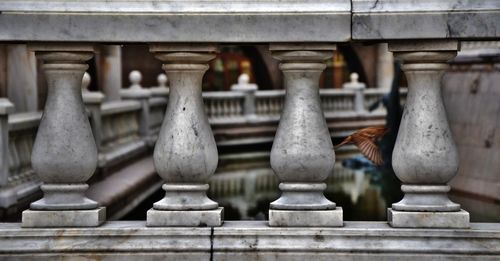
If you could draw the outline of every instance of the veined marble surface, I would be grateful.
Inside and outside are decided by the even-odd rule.
[[[248,0],[220,0],[216,1],[196,0],[191,1],[171,0],[155,1],[101,0],[85,1],[81,0],[53,1],[19,1],[7,0],[0,2],[0,23],[3,27],[0,31],[0,41],[78,41],[101,42],[299,42],[344,42],[350,39],[351,23],[350,0],[322,0],[318,1],[296,0],[273,1],[269,0],[252,1]]]
[[[266,221],[227,221],[220,227],[179,228],[171,227],[146,227],[144,221],[108,222],[98,228],[66,228],[44,229],[20,228],[20,223],[0,223],[0,260],[59,260],[70,257],[79,260],[97,259],[104,260],[159,260],[166,258],[174,260],[255,260],[259,258],[265,260],[330,260],[336,257],[346,260],[392,260],[403,257],[407,260],[433,260],[440,259],[467,260],[498,260],[500,256],[500,224],[480,223],[472,223],[470,229],[420,229],[392,228],[385,222],[346,222],[343,228],[295,228],[269,227]]]
[[[470,0],[357,0],[352,0],[352,39],[359,40],[400,39],[462,39],[485,38],[500,38],[500,1],[492,0],[476,1]]]

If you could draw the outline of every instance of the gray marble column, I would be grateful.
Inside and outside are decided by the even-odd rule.
[[[215,57],[216,46],[210,45],[152,45],[150,49],[158,59],[164,62],[163,67],[170,81],[170,88],[169,101],[164,119],[154,151],[154,162],[157,172],[165,181],[163,188],[166,192],[165,198],[153,204],[153,208],[147,212],[147,226],[221,226],[223,218],[223,209],[205,195],[209,187],[208,180],[215,171],[218,161],[218,154],[216,144],[204,109],[201,86],[203,75],[209,67],[207,63]]]
[[[25,44],[16,44],[14,45],[7,45],[7,68],[6,72],[7,78],[7,96],[11,102],[15,103],[15,112],[23,112],[38,111],[37,67],[35,55],[29,50]]]
[[[81,85],[83,76],[88,67],[86,62],[93,57],[94,47],[90,45],[78,44],[40,44],[29,47],[36,52],[36,56],[44,62],[43,69],[46,75],[48,87],[48,95],[43,115],[38,130],[32,152],[32,167],[44,184],[40,187],[44,193],[44,198],[30,204],[30,209],[23,212],[22,219],[22,227],[62,227],[97,226],[105,220],[105,208],[99,208],[98,203],[87,198],[83,195],[89,186],[85,183],[94,173],[97,163],[97,151],[94,139],[82,99]]]
[[[450,201],[447,195],[450,188],[447,184],[457,173],[459,162],[458,154],[447,119],[441,92],[441,82],[444,71],[448,68],[447,61],[455,57],[459,46],[458,41],[413,41],[411,42],[390,43],[389,49],[395,53],[395,58],[402,60],[404,64],[402,68],[408,80],[408,95],[392,158],[394,171],[403,184],[401,188],[405,194],[401,201],[392,205],[392,209],[388,210],[389,223],[395,227],[425,227],[448,228],[464,228],[469,226],[469,213],[460,209],[460,205]]]
[[[100,50],[101,60],[101,66],[103,67],[102,74],[102,90],[105,95],[106,101],[113,101],[120,100],[120,91],[122,87],[122,54],[120,45],[103,45]]]
[[[281,182],[279,186],[282,193],[280,198],[270,204],[269,222],[270,226],[343,226],[342,209],[325,197],[322,192],[326,189],[325,180],[332,174],[335,161],[335,155],[329,131],[321,108],[319,92],[319,78],[322,72],[326,68],[325,60],[332,56],[336,45],[322,44],[281,44],[270,46],[270,50],[275,58],[281,61],[280,68],[283,72],[286,94],[284,107],[271,151],[271,166]]]

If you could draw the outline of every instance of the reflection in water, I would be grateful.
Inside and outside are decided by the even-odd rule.
[[[362,169],[352,170],[337,163],[333,173],[326,182],[328,186],[325,195],[344,209],[344,220],[366,220],[379,221],[386,220],[386,207],[401,199],[402,195],[399,188],[400,184],[395,177],[388,177],[379,171],[372,169]],[[216,173],[211,181],[209,196],[225,207],[225,220],[244,220],[253,219],[262,220],[268,218],[269,203],[273,201],[279,197],[278,181],[271,168],[262,167],[251,169]]]
[[[224,212],[225,220],[264,220],[268,219],[269,204],[279,197],[278,181],[269,165],[269,154],[249,154],[251,158],[241,158],[241,155],[236,156],[224,156],[216,174],[211,178],[209,196],[225,208]],[[326,182],[328,186],[325,196],[343,208],[344,220],[351,221],[386,221],[386,208],[399,201],[403,195],[400,189],[400,182],[392,172],[384,171],[370,167],[355,169],[345,168],[339,162],[335,167],[334,172]],[[500,204],[473,198],[471,196],[451,193],[450,198],[454,201],[462,205],[462,208],[470,212],[472,222],[500,222]],[[152,207],[153,203],[164,197],[164,191],[160,189],[142,203],[122,220],[145,220],[147,211]],[[254,155],[261,155],[260,159]]]

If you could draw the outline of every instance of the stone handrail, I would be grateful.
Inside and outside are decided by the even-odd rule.
[[[8,163],[2,167],[0,189],[0,208],[8,208],[24,198],[30,195],[38,190],[41,182],[31,167],[31,153],[36,133],[41,117],[41,112],[33,112],[31,113],[16,113],[7,115],[8,121],[8,126],[0,125],[2,128],[7,127],[7,142],[2,144],[7,145],[0,149],[8,153],[0,155],[1,159],[0,162]],[[1,133],[6,130],[0,130]]]
[[[459,157],[448,123],[441,95],[440,81],[450,59],[454,58],[463,40],[492,40],[500,38],[500,7],[497,0],[473,1],[449,0],[415,0],[226,1],[130,1],[126,0],[64,1],[7,0],[0,2],[0,42],[26,42],[41,62],[48,86],[48,97],[31,155],[31,166],[42,182],[43,198],[31,203],[30,208],[22,213],[22,224],[0,224],[0,253],[10,259],[21,257],[40,260],[71,257],[117,259],[190,259],[207,260],[296,259],[313,260],[333,258],[383,260],[394,258],[431,259],[496,260],[500,255],[500,225],[470,223],[470,214],[448,198],[450,188],[447,184],[457,173]],[[320,76],[338,43],[353,42],[387,42],[392,53],[400,60],[408,83],[408,97],[392,157],[394,171],[403,184],[404,198],[387,209],[388,223],[344,222],[343,208],[324,196],[327,180],[335,165],[335,153],[324,115],[318,86]],[[170,80],[170,91],[166,112],[153,153],[155,170],[164,181],[165,197],[151,205],[145,222],[105,222],[105,209],[84,195],[89,181],[98,165],[98,143],[103,136],[95,138],[81,98],[80,82],[97,48],[96,43],[147,43],[152,54],[163,63],[163,69]],[[207,197],[208,185],[217,167],[218,152],[202,98],[202,79],[218,50],[218,44],[267,44],[273,58],[279,61],[286,91],[285,98],[263,98],[264,114],[282,111],[270,156],[270,164],[279,181],[281,196],[270,204],[269,220],[264,222],[223,222],[223,207]],[[123,99],[137,99],[140,103],[139,132],[142,139],[150,138],[149,103],[152,93],[135,84],[121,94]],[[351,85],[356,94],[343,96],[333,110],[354,108],[357,113],[365,110],[360,85]],[[7,110],[2,110],[0,130],[3,154],[8,143]],[[94,116],[100,109],[100,105],[89,109],[94,130],[100,120]],[[224,103],[232,115],[242,107]],[[2,158],[2,172],[6,164]]]
[[[205,110],[209,118],[225,118],[240,117],[244,115],[244,102],[245,96],[243,93],[237,92],[232,91],[232,92],[203,92],[203,98]]]

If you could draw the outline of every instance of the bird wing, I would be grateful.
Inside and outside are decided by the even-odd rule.
[[[344,145],[349,143],[352,142],[352,136],[349,136],[340,143],[333,148],[336,149],[337,149]]]
[[[372,140],[365,138],[360,138],[355,141],[355,144],[359,149],[362,154],[370,160],[376,165],[379,166],[383,164],[383,161],[381,153],[378,147]]]
[[[377,126],[375,127],[368,127],[357,131],[348,137],[343,141],[339,144],[334,147],[336,149],[346,144],[350,143],[354,143],[359,149],[361,153],[376,165],[379,166],[383,164],[382,156],[376,141],[387,133],[388,129],[383,126]]]

